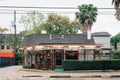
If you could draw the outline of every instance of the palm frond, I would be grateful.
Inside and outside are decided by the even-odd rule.
[[[115,0],[112,0],[112,6],[114,4]]]

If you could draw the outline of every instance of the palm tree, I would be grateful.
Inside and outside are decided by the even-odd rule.
[[[84,5],[78,6],[79,12],[76,12],[75,14],[77,19],[79,20],[80,24],[82,24],[82,30],[81,30],[83,34],[87,34],[87,31],[90,30],[90,32],[94,21],[95,22],[96,22],[97,10],[98,9],[91,4],[87,4],[89,5]]]
[[[114,9],[115,7],[116,11],[115,15],[118,20],[120,20],[120,0],[112,0],[112,4],[114,4]]]

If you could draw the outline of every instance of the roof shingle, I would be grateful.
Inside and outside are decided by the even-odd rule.
[[[44,44],[95,44],[93,38],[90,40],[88,40],[86,35],[82,34],[33,34],[31,35],[25,36],[21,44],[21,47],[31,46],[35,45]]]
[[[94,36],[110,36],[112,35],[107,32],[95,32],[91,34]]]

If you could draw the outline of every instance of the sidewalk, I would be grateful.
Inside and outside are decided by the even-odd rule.
[[[53,70],[43,70],[29,69],[21,68],[22,71],[26,71],[35,72],[41,73],[37,75],[31,75],[34,76],[44,76],[45,75],[50,78],[105,78],[103,77],[108,78],[120,78],[120,70],[114,71],[116,70],[109,70],[105,71],[99,70],[85,70],[71,71],[60,72],[56,72]]]

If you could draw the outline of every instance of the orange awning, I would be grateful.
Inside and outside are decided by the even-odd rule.
[[[11,58],[15,57],[15,53],[11,52],[0,52],[0,57],[6,57]]]

